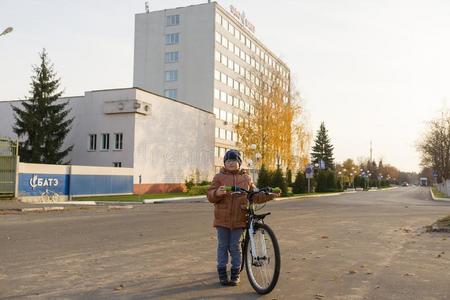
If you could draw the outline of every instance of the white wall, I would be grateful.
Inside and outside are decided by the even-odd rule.
[[[160,97],[137,89],[137,99],[150,103],[152,107],[150,117],[136,115],[134,166],[135,172],[135,182],[138,182],[138,176],[142,173],[142,183],[181,183],[198,169],[200,173],[201,179],[210,180],[214,174],[214,115],[187,105],[181,104],[176,101]]]
[[[84,97],[77,98],[71,101],[70,106],[73,109],[72,113],[76,116],[73,124],[71,133],[66,140],[75,146],[70,154],[71,164],[113,167],[113,162],[122,162],[122,167],[133,167],[134,137],[134,113],[116,114],[104,114],[103,109],[104,101],[131,100],[136,99],[135,89],[115,89],[113,90],[103,90],[86,92]],[[114,133],[123,133],[123,150],[119,151],[113,150],[114,146]],[[110,133],[110,149],[107,151],[101,151],[101,133]],[[97,134],[97,150],[93,152],[88,151],[89,134]]]
[[[134,76],[133,81],[134,86],[163,95],[165,89],[176,88],[178,93],[177,101],[185,102],[208,111],[213,111],[214,57],[214,45],[215,3],[204,4],[147,13],[137,14],[135,18]],[[164,64],[164,56],[166,51],[179,51],[179,63]],[[178,45],[165,45],[165,34],[180,32],[180,41]],[[178,82],[164,82],[164,71],[178,69]],[[180,24],[176,26],[166,26],[166,16],[180,14]]]

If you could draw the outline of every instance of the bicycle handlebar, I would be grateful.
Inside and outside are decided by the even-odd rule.
[[[241,188],[237,186],[225,186],[225,191],[230,192],[236,192],[255,193],[261,192],[270,193],[280,193],[281,191],[281,189],[277,187],[273,188],[269,187],[258,189],[257,188],[251,191]]]

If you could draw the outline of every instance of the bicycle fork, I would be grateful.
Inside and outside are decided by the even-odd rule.
[[[262,238],[259,244],[260,251],[258,253],[256,250],[256,244],[254,238],[254,234],[255,234],[254,230],[253,221],[251,221],[249,225],[249,237],[252,254],[252,263],[256,265],[260,265],[261,264],[260,260],[263,260],[267,258],[267,251],[264,238]]]

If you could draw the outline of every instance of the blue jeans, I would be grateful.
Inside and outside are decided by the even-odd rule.
[[[231,264],[234,269],[240,268],[241,262],[241,253],[240,238],[243,232],[243,228],[234,229],[232,230],[227,228],[221,227],[216,227],[217,233],[218,242],[217,251],[217,267],[220,268],[226,267],[228,262],[229,254],[231,255]]]

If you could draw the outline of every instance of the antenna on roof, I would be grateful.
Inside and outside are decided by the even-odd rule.
[[[145,9],[146,13],[149,13],[149,1],[146,1],[145,4]]]

